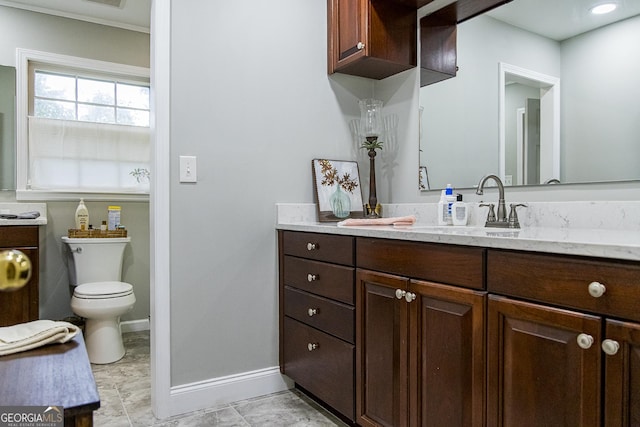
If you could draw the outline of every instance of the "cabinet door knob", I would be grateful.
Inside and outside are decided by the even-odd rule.
[[[308,345],[307,347],[310,352],[315,350],[320,346],[316,343],[308,343]]]
[[[365,48],[365,44],[362,42],[358,42],[357,45],[357,49],[360,50],[364,49]]]
[[[318,310],[315,308],[309,308],[308,311],[308,315],[309,317],[313,317],[313,316],[318,314]]]
[[[602,349],[606,354],[611,356],[615,355],[619,351],[620,345],[617,341],[609,339],[605,339],[602,343],[601,345]]]
[[[312,282],[318,280],[319,276],[314,274],[308,274],[307,278],[308,282]]]
[[[405,300],[408,302],[411,302],[415,300],[416,298],[416,294],[411,292],[407,292],[405,296]]]
[[[319,248],[319,245],[317,243],[313,243],[309,242],[307,244],[307,250],[310,251],[315,250]]]
[[[395,295],[397,299],[401,299],[406,296],[406,291],[405,291],[401,289],[397,289],[395,292]]]
[[[595,298],[598,298],[605,294],[606,290],[606,287],[602,283],[595,281],[589,284],[588,288],[589,294]]]
[[[582,333],[577,336],[577,342],[579,346],[583,349],[588,349],[592,346],[594,342],[594,338],[592,336],[585,333]]]

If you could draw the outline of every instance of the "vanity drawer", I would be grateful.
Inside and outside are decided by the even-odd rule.
[[[349,236],[330,235],[314,233],[283,231],[283,250],[284,254],[310,259],[335,263],[345,265],[354,265],[354,238]]]
[[[286,286],[285,285],[284,306],[285,315],[321,330],[351,343],[354,343],[354,321],[355,323],[354,307],[343,304]]]
[[[38,247],[39,242],[38,231],[38,226],[0,226],[0,247],[3,248]]]
[[[301,386],[350,419],[354,421],[354,345],[345,342],[285,316],[284,321],[284,373]]]
[[[392,240],[386,240],[370,238],[356,238],[357,254],[356,264],[358,268],[362,268],[405,276],[411,278],[426,280],[478,289],[484,289],[484,263],[486,250],[481,248]]]
[[[326,297],[331,298],[349,304],[354,304],[354,268],[342,266],[298,258],[290,256],[284,256],[284,284]]]
[[[556,255],[536,254],[495,250],[489,250],[487,258],[487,287],[490,292],[533,300],[631,320],[640,321],[640,263],[596,260]],[[605,292],[599,297],[592,296],[589,291],[591,282],[598,282],[605,286]]]

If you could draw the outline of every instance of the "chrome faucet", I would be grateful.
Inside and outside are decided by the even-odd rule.
[[[485,227],[495,227],[516,228],[520,228],[519,221],[517,215],[516,208],[521,207],[525,207],[528,205],[522,204],[511,204],[509,215],[507,219],[504,191],[504,186],[499,177],[493,174],[490,174],[483,177],[479,183],[476,192],[477,195],[483,195],[483,192],[486,181],[491,178],[496,182],[499,192],[499,197],[497,215],[494,212],[494,204],[480,204],[481,207],[489,207],[487,219],[485,223]]]
[[[499,192],[499,197],[497,215],[492,215],[493,211],[492,206],[490,206],[489,213],[485,226],[488,227],[507,227],[509,226],[507,218],[504,191],[504,186],[500,178],[492,173],[481,178],[476,191],[476,195],[483,195],[483,192],[485,184],[488,179],[493,179],[497,184]]]

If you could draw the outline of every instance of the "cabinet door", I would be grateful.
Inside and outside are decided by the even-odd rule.
[[[21,248],[18,249],[26,254],[32,262],[32,274],[30,279],[24,287],[14,291],[0,293],[0,327],[9,326],[39,319],[39,285],[38,274],[39,268],[37,248]]]
[[[485,402],[485,321],[486,293],[424,281],[412,281],[408,290],[416,296],[416,300],[409,304],[409,337],[410,347],[409,366],[410,426],[441,426],[480,427],[484,425]]]
[[[407,377],[408,373],[407,358],[408,304],[405,300],[396,298],[396,290],[406,291],[409,280],[400,277],[362,270],[357,270],[356,319],[356,422],[362,426],[406,426],[408,422],[407,415]]]
[[[615,354],[605,355],[605,393],[604,400],[605,404],[604,411],[604,427],[640,426],[640,324],[608,320],[606,324],[606,339],[613,341],[619,346]],[[604,342],[603,349],[607,348]]]
[[[502,426],[533,427],[546,426],[587,427],[600,425],[600,377],[601,352],[599,345],[601,338],[601,318],[594,316],[490,295],[488,305],[488,400],[487,425],[498,427]],[[579,339],[582,344],[586,349],[580,348]]]
[[[367,42],[366,36],[367,14],[368,0],[328,0],[328,18],[329,38],[330,42],[328,54],[329,74],[331,74],[342,67],[355,60],[365,55],[364,47]]]

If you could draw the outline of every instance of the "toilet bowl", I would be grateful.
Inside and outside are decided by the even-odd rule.
[[[125,354],[125,349],[122,341],[119,318],[132,309],[136,301],[132,285],[122,282],[96,282],[79,285],[75,288],[71,303],[72,311],[77,315],[85,318],[85,339],[89,360],[95,364],[105,364],[114,362],[121,359]]]
[[[85,318],[85,341],[90,362],[96,364],[109,364],[121,359],[125,354],[120,326],[120,317],[132,309],[136,300],[131,283],[120,282],[124,249],[130,238],[74,238],[62,237],[63,242],[68,245],[71,252],[69,259],[69,274],[74,291],[71,300],[71,309],[77,315]]]

